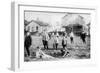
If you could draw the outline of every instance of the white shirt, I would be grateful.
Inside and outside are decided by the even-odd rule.
[[[74,37],[74,35],[72,31],[70,34],[71,37]]]

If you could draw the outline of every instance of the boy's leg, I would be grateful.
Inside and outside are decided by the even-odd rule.
[[[29,57],[30,55],[29,47],[26,47],[26,50]]]
[[[45,48],[44,44],[44,40],[42,40],[43,46]]]
[[[44,49],[46,49],[46,41],[44,39]]]
[[[47,50],[48,48],[48,40],[47,42]]]
[[[69,38],[71,39],[71,43],[73,43],[73,37]]]
[[[53,43],[53,49],[55,49],[55,43]]]
[[[58,46],[57,42],[56,45],[56,51],[58,47]]]
[[[85,38],[84,36],[83,41],[85,43],[86,43]]]
[[[47,50],[48,48],[48,41],[45,41],[45,46]]]

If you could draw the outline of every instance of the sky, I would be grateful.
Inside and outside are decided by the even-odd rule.
[[[57,13],[49,12],[43,12],[29,11],[25,11],[25,20],[29,21],[33,20],[37,20],[37,19],[44,22],[49,23],[52,27],[53,29],[57,28],[61,25],[62,21],[62,18],[67,14],[69,13],[59,13],[55,12]],[[84,19],[86,23],[90,22],[91,19],[89,18],[91,18],[90,15],[84,14],[80,14],[83,18],[84,16]],[[73,19],[74,18],[70,19],[73,20]],[[73,12],[73,14],[74,14],[74,13]]]
[[[60,24],[62,19],[62,17],[67,13],[54,13],[40,12],[32,12],[28,11],[30,12],[25,12],[25,19],[29,21],[34,20],[40,19],[39,20],[44,22],[49,23],[52,25]]]

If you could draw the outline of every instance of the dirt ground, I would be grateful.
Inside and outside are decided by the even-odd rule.
[[[83,43],[81,39],[79,38],[81,37],[76,37],[75,35],[74,39],[74,43],[72,43],[71,44],[70,39],[68,36],[67,41],[67,51],[70,53],[64,57],[63,57],[60,55],[61,51],[62,48],[63,50],[61,43],[61,39],[63,38],[59,37],[59,43],[58,48],[56,51],[53,47],[53,39],[50,39],[48,42],[49,46],[48,44],[49,48],[50,49],[45,49],[43,48],[42,39],[41,41],[42,37],[38,36],[39,37],[35,36],[32,36],[32,45],[34,48],[33,49],[37,47],[37,46],[41,46],[42,47],[42,51],[46,54],[51,56],[55,58],[54,60],[66,58],[67,59],[89,59],[90,57],[90,38],[88,37],[86,37],[86,43]],[[49,60],[53,60],[51,59],[38,59],[31,56],[32,57],[24,57],[24,60],[27,61],[38,61]],[[32,50],[31,51],[32,53]]]

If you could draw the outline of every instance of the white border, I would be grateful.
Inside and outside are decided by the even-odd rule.
[[[80,6],[79,7],[77,6],[70,5],[69,7],[69,5],[65,7],[49,6],[42,6],[29,4],[21,3],[16,3],[18,2],[14,3],[14,14],[15,16],[13,20],[14,20],[14,27],[12,28],[16,28],[14,30],[15,33],[13,33],[14,35],[14,39],[15,39],[14,43],[15,47],[14,45],[14,50],[11,52],[15,52],[13,53],[14,57],[12,57],[13,60],[11,61],[15,64],[13,66],[12,64],[12,69],[17,71],[18,70],[30,70],[35,69],[33,70],[38,69],[44,69],[53,68],[51,69],[56,68],[67,67],[71,67],[76,66],[74,67],[81,66],[85,66],[96,65],[96,51],[95,44],[93,42],[95,38],[95,36],[93,36],[94,33],[96,29],[94,28],[96,23],[96,8],[93,7],[91,8],[86,7],[84,8]],[[24,59],[24,45],[23,47],[24,43],[24,29],[23,31],[24,27],[24,10],[42,11],[46,11],[61,12],[73,12],[78,13],[76,12],[81,13],[91,13],[92,18],[91,27],[91,59],[79,60],[74,59],[72,60],[67,60],[53,61],[49,61],[35,62],[31,62],[27,63],[27,61],[25,64]],[[71,6],[71,10],[70,8]]]

